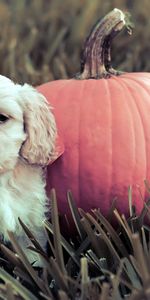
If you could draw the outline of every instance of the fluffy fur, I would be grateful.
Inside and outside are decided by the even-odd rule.
[[[44,247],[45,241],[42,223],[45,217],[46,205],[47,199],[45,191],[44,168],[53,157],[55,145],[55,141],[57,134],[55,120],[50,108],[45,98],[32,87],[26,84],[22,86],[18,84],[14,84],[11,80],[3,76],[0,76],[0,163],[0,232],[3,236],[5,241],[9,241],[8,230],[13,231],[21,241],[23,247],[27,247],[27,242],[24,237],[25,235],[18,221],[19,216],[22,220],[36,235]],[[30,250],[29,258],[31,261],[35,259]]]

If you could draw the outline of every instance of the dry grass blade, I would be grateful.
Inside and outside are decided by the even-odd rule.
[[[147,216],[150,221],[150,207],[145,204],[145,206],[147,209],[148,214],[147,215]]]
[[[31,265],[28,260],[25,254],[16,240],[12,231],[11,233],[9,230],[8,234],[13,247],[16,252],[19,256],[19,257],[22,262],[24,266],[35,283],[44,294],[46,290],[45,287],[44,282],[39,278]]]
[[[71,246],[65,239],[61,234],[60,237],[61,235],[60,241],[62,245],[67,252],[72,258],[77,265],[80,266],[80,260],[78,256],[80,253],[79,254],[76,252],[74,250]],[[54,232],[53,227],[51,223],[47,221],[44,221],[44,224],[47,230],[54,235]],[[54,255],[55,257],[55,251],[53,251]]]
[[[123,256],[128,257],[129,254],[128,253],[127,248],[126,250],[125,246],[112,226],[102,214],[97,210],[93,210],[93,212],[96,216],[99,221],[104,225],[109,234],[110,234],[111,238],[119,250],[122,255]]]
[[[117,210],[116,208],[114,211],[114,214],[116,218],[117,219],[119,224],[122,226],[126,233],[131,243],[132,246],[132,233],[127,223],[125,224],[124,225],[124,220],[122,219]]]
[[[149,251],[146,239],[145,231],[143,227],[141,229],[142,236],[142,240],[143,250],[144,252],[147,265],[150,267],[149,256]]]
[[[51,273],[53,277],[56,281],[56,282],[60,288],[61,289],[66,292],[68,291],[68,285],[67,276],[64,276],[64,272],[63,274],[61,270],[59,267],[58,263],[52,258],[50,258]]]
[[[144,218],[148,211],[148,207],[150,206],[150,198],[145,204],[144,202],[144,206],[139,216],[139,222],[141,226],[142,226]]]
[[[80,215],[78,211],[77,207],[73,198],[71,191],[68,191],[67,196],[69,205],[72,215],[75,224],[79,234],[82,240],[85,238],[85,233],[82,226],[81,221]]]
[[[12,251],[4,245],[2,244],[0,244],[0,249],[7,258],[9,261],[10,262],[15,266],[19,267],[20,268],[24,268],[24,267],[18,256]]]
[[[7,295],[7,284],[3,285],[5,284],[0,284],[0,299],[2,300],[6,300],[7,299],[8,300],[9,295],[8,297]],[[21,296],[16,293],[16,294],[12,296],[15,296],[14,300],[15,299],[16,300],[20,300],[20,297]],[[22,297],[21,299],[22,300]]]
[[[6,296],[8,300],[15,300],[15,297],[13,291],[12,285],[10,283],[6,283]]]
[[[116,275],[111,277],[112,285],[113,285],[112,298],[117,300],[121,300],[122,297],[121,297],[119,289],[120,280],[122,271],[123,271],[123,261],[122,259]]]
[[[47,241],[49,246],[52,251],[54,258],[55,256],[55,250],[51,241],[50,238],[49,234],[50,232],[52,233],[53,231],[52,229],[52,232],[50,230],[49,228],[48,230],[49,226],[50,223],[46,220],[44,220],[43,222],[46,238],[47,236]],[[52,228],[52,224],[51,227]]]
[[[84,285],[89,283],[88,267],[88,263],[87,258],[83,257],[82,259],[81,257],[81,283]]]
[[[144,284],[146,284],[150,278],[150,272],[149,272],[145,257],[141,243],[139,236],[139,233],[138,235],[137,233],[132,235],[133,247],[134,254],[136,261],[137,261],[141,276],[141,278]]]
[[[25,300],[37,300],[39,299],[35,296],[28,290],[23,286],[22,287],[21,283],[9,275],[6,271],[1,268],[0,269],[0,277],[5,283],[10,284],[15,291]]]
[[[49,279],[49,274],[51,274],[48,269],[44,266],[43,269],[42,276],[41,276],[44,282],[45,282],[45,286],[47,290],[47,295],[44,295],[48,297],[49,297],[54,300],[54,298],[52,292],[50,288]],[[43,294],[42,292],[38,293],[41,295],[41,293]],[[50,263],[49,265],[49,270],[50,268]]]
[[[39,243],[36,239],[34,235],[33,234],[23,222],[20,218],[18,218],[19,222],[21,225],[24,231],[28,237],[35,247],[39,252],[40,254],[46,258],[47,258],[47,255],[46,254]]]
[[[78,249],[77,249],[75,253],[76,253],[77,256],[81,255],[89,246],[90,244],[90,242],[88,235],[80,245]]]
[[[81,300],[83,300],[87,299],[88,295],[89,290],[88,292],[88,290],[90,281],[88,273],[88,262],[86,258],[84,257],[82,258],[81,259]]]
[[[123,263],[125,267],[126,272],[134,288],[136,288],[140,290],[142,287],[139,274],[135,268],[134,269],[135,265],[134,263],[134,268],[131,263],[127,258],[123,258]]]
[[[40,295],[41,295],[43,299],[48,300],[55,300],[52,295],[52,297],[51,297],[44,295],[41,291]]]
[[[33,281],[31,277],[27,272],[25,269],[25,272],[23,268],[15,267],[13,272],[15,276],[16,277],[21,279],[19,280],[22,280],[31,286],[33,286]]]
[[[59,295],[59,299],[62,300],[70,300],[70,298],[68,298],[67,294],[63,291],[60,290],[58,293]]]
[[[107,270],[107,265],[106,258],[101,258],[100,260],[90,248],[87,252],[89,258],[92,259],[92,260],[95,264],[100,270],[105,272],[106,268]]]
[[[113,218],[114,216],[114,213],[113,212],[116,207],[116,203],[117,197],[114,197],[112,201],[111,206],[108,213],[107,219],[110,223]]]
[[[106,234],[105,232],[94,218],[88,213],[84,215],[86,216],[85,217],[95,226],[96,230],[102,234],[102,237],[106,243],[108,247],[112,253],[113,257],[115,258],[118,263],[120,263],[120,258],[117,252],[112,244],[110,240]]]
[[[91,226],[86,218],[82,218],[81,221],[86,232],[93,247],[98,257],[102,256],[101,255],[100,247],[93,229],[92,230]]]
[[[51,217],[53,228],[54,236],[53,234],[54,242],[55,254],[56,260],[62,273],[65,275],[67,275],[64,262],[63,253],[61,242],[61,237],[59,224],[58,213],[58,209],[57,205],[56,194],[54,189],[52,189],[50,197],[51,201]]]
[[[130,259],[133,266],[139,278],[141,278],[141,274],[139,266],[137,261],[133,255],[130,255]]]
[[[110,285],[107,283],[103,283],[102,288],[101,294],[98,300],[108,300],[109,299]]]
[[[126,218],[124,214],[123,213],[121,217],[123,222],[124,222],[124,227],[125,225],[127,232],[128,230],[128,238],[130,235],[131,237],[133,233],[140,231],[141,228],[140,227],[138,223],[138,217],[135,216],[128,220],[130,224],[130,227],[129,225]],[[131,245],[132,243],[132,238],[131,240]]]
[[[6,258],[7,256],[8,261],[12,263],[15,268],[14,270],[14,274],[17,276],[18,276],[25,281],[32,285],[32,281],[31,277],[30,277],[21,261],[17,254],[16,254],[4,245],[2,244],[1,243],[0,248],[2,252],[5,256]]]
[[[128,191],[128,197],[129,205],[129,209],[130,217],[134,216],[133,215],[133,211],[132,202],[132,188],[133,187],[129,186]]]

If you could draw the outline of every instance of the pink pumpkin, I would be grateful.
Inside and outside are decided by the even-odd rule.
[[[129,211],[128,198],[128,187],[131,185],[133,189],[133,202],[139,212],[142,208],[143,204],[138,187],[139,185],[142,196],[145,200],[146,194],[144,183],[144,179],[150,180],[150,73],[126,73],[121,75],[116,71],[112,69],[110,62],[110,41],[126,24],[126,17],[122,11],[115,9],[96,25],[89,37],[87,38],[83,54],[82,71],[80,75],[75,78],[68,80],[58,80],[41,85],[37,88],[48,100],[53,107],[59,134],[64,144],[65,150],[62,156],[58,158],[55,162],[48,167],[47,180],[47,190],[49,194],[51,188],[56,188],[59,210],[61,214],[69,213],[69,209],[67,201],[67,191],[71,190],[75,199],[77,207],[80,207],[88,211],[93,208],[100,208],[102,212],[106,215],[110,208],[113,198],[117,196],[117,208],[126,215]]]

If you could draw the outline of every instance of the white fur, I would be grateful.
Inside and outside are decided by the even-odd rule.
[[[55,120],[50,108],[44,97],[33,88],[26,84],[22,86],[14,83],[9,79],[0,75],[0,120],[2,115],[8,116],[7,122],[0,122],[0,232],[3,236],[5,241],[9,240],[7,230],[13,231],[22,242],[23,247],[27,247],[26,240],[24,243],[24,233],[18,221],[18,216],[31,229],[40,240],[43,246],[45,246],[45,240],[42,226],[42,222],[45,218],[46,204],[47,198],[45,192],[44,168],[53,157],[55,145],[55,139],[57,134],[56,129]]]

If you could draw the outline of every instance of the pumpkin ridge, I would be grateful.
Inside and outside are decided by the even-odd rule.
[[[80,207],[80,203],[82,199],[81,196],[81,181],[80,183],[81,177],[81,165],[80,167],[81,160],[80,156],[81,152],[81,143],[80,138],[81,134],[80,130],[81,122],[81,101],[77,101],[79,102],[79,105],[77,105],[78,109],[78,113],[76,116],[78,119],[78,123],[76,119],[77,124],[78,135],[77,139],[78,143],[78,151],[76,151],[77,157],[77,177],[78,179],[76,183],[76,195],[77,199],[78,207]],[[70,79],[68,83],[69,83],[70,92],[71,91],[75,92],[74,91],[74,89],[75,83],[78,82],[74,79]],[[78,91],[77,99],[80,99],[84,89],[84,80],[82,83],[80,80],[80,96]],[[66,100],[69,108],[71,105],[70,96],[68,96],[67,100],[65,95],[65,101]],[[66,86],[65,85],[66,91],[63,93],[64,95],[68,93],[68,87]],[[67,188],[70,190],[71,188],[68,182],[67,186],[68,184]],[[74,118],[74,113],[73,116]],[[81,86],[82,84],[82,88]]]
[[[129,102],[127,98],[126,104],[128,111],[128,115],[130,116],[130,120],[132,124],[132,130],[133,142],[134,140],[133,145],[133,160],[135,161],[135,165],[137,164],[136,149],[136,141],[135,128],[136,130],[133,114],[133,109],[131,109],[132,105],[131,107],[131,102],[130,100]],[[130,90],[128,86],[127,87],[126,83],[121,80],[119,80],[119,84],[123,87],[123,91],[126,90],[128,91],[126,92],[130,92],[126,94],[131,95]],[[131,185],[134,182],[135,172],[136,167],[134,167],[132,173]],[[137,106],[136,106],[135,101],[132,101],[134,106],[135,107],[136,107],[137,113],[139,116],[139,117],[141,121],[141,116],[139,115],[139,111],[137,110]],[[131,101],[132,99],[133,97],[132,95],[130,98]],[[143,131],[143,125],[141,122],[142,128]],[[145,138],[145,134],[143,132],[143,134]],[[116,77],[113,78],[116,80]],[[118,84],[118,79],[117,82]],[[144,140],[145,142],[145,139]]]
[[[143,82],[142,84],[139,78],[138,79],[133,77],[128,76],[130,77],[124,76],[126,77],[121,77],[125,80],[128,79],[133,81],[135,83],[146,92],[148,97],[149,97],[149,90],[148,90],[146,85],[145,84],[143,88]],[[146,79],[147,79],[146,75],[145,78]]]
[[[108,95],[109,95],[108,99],[110,99],[109,104],[110,102],[109,108],[110,112],[109,117],[111,120],[110,133],[110,137],[111,143],[110,141],[111,157],[111,173],[110,171],[111,175],[108,177],[110,178],[109,181],[109,185],[108,189],[107,198],[109,197],[110,199],[111,189],[112,189],[113,175],[112,171],[113,169],[113,147],[112,149],[113,145],[112,140],[113,140],[112,133],[113,132],[112,129],[113,125],[112,118],[112,95],[110,91],[110,87],[109,82],[108,80],[104,80]],[[109,158],[109,162],[110,164],[110,160]]]
[[[72,80],[72,82],[75,80],[71,79],[64,79],[66,80],[58,80],[56,81],[57,85],[55,88],[56,91],[57,89],[57,97],[56,95],[54,96],[58,99],[58,103],[59,101],[63,101],[62,97],[63,98],[62,94],[63,95],[64,94],[64,90],[67,89],[67,88],[70,84]],[[58,133],[61,136],[59,137],[63,136],[62,129],[60,125],[58,129],[57,127]],[[53,106],[52,104],[52,109],[54,113],[55,116],[55,112],[56,108],[55,105]],[[50,95],[49,103],[53,102],[51,101],[51,97]],[[61,85],[60,86],[60,81],[61,81]],[[64,147],[65,148],[65,144]],[[63,150],[65,151],[65,149]]]
[[[118,83],[118,77],[113,76],[115,77],[111,77],[110,82],[112,86],[112,91],[115,90],[116,94],[111,93],[112,99],[112,107],[113,105],[112,114],[112,118],[114,123],[113,128],[114,126],[114,131],[112,130],[113,134],[112,135],[112,140],[113,162],[112,166],[113,174],[113,184],[112,188],[116,190],[115,193],[116,194],[118,203],[122,200],[118,198],[120,196],[117,192],[116,188],[118,186],[120,192],[120,188],[125,190],[124,191],[125,196],[127,199],[127,188],[133,180],[133,166],[135,155],[135,141],[132,118],[128,103],[127,104],[125,100],[124,85],[120,83],[120,80]],[[124,116],[124,110],[126,116],[123,120],[125,121],[127,118],[127,124],[129,124],[127,130],[129,130],[129,127],[131,123],[132,129],[132,135],[130,130],[129,132],[130,134],[130,144],[132,140],[132,143],[134,147],[134,151],[131,152],[131,147],[129,150],[127,146],[127,162],[124,166],[124,161],[125,157],[123,156],[122,158],[121,152],[124,151],[123,145],[122,143],[126,142],[127,136],[126,138],[126,134],[124,138],[124,130],[123,133],[123,137],[121,132],[119,133],[121,138],[120,140],[120,138],[116,140],[116,136],[117,134],[116,129],[123,126],[120,122],[122,119],[123,114]],[[119,98],[118,98],[117,91],[117,86],[120,85],[119,94]],[[116,120],[116,114],[120,115],[120,120]],[[118,104],[118,102],[121,110],[117,112]],[[115,174],[119,174],[122,176],[120,177],[117,175],[115,179]],[[119,154],[120,152],[119,158],[119,162],[118,159],[117,152]],[[123,101],[123,108],[121,105],[121,101]],[[116,187],[115,187],[114,183],[118,183]],[[130,164],[130,166],[128,166],[128,161]],[[116,100],[119,99],[119,103],[118,100]],[[117,146],[116,144],[117,141]],[[129,170],[130,167],[130,172]],[[132,173],[131,171],[132,168]]]
[[[83,197],[81,189],[82,187],[82,182],[80,182],[82,177],[81,176],[81,172],[82,168],[81,165],[82,159],[81,148],[82,150],[81,143],[81,128],[82,124],[81,120],[82,112],[81,114],[82,109],[81,105],[83,106],[85,105],[84,101],[80,101],[79,112],[78,116],[79,114],[78,131],[78,142],[79,140],[78,147],[79,148],[78,155],[78,198],[79,200],[78,205],[80,208],[80,202],[82,199],[82,195]],[[79,82],[82,82],[81,87],[82,85],[82,89],[80,86],[80,95],[84,94],[85,88],[86,90],[86,85],[87,81],[83,81],[85,80]],[[80,98],[79,94],[78,97]]]
[[[135,79],[135,74],[134,72],[128,73],[130,72],[125,72],[119,75],[121,76],[118,77],[122,78],[132,80],[136,82],[140,80],[141,78],[141,74],[140,72],[136,72],[136,77]],[[146,72],[143,72],[142,74],[142,78],[144,79],[148,79],[149,81],[150,77],[150,73]]]
[[[145,150],[145,154],[146,160],[145,158],[146,171],[145,178],[143,178],[143,182],[144,184],[144,179],[147,179],[148,171],[148,152],[145,141],[146,141],[146,137],[145,128],[143,121],[143,118],[142,118],[138,104],[137,97],[136,98],[134,94],[133,96],[133,93],[130,86],[128,86],[128,82],[126,82],[126,86],[131,94],[131,92],[132,92],[132,96],[134,99],[134,101],[135,107],[140,119],[142,131],[143,131],[143,135],[144,139],[143,140]],[[140,84],[138,84],[139,82],[133,78],[133,81],[138,85],[145,91],[145,88]],[[144,200],[145,198],[146,191],[144,186],[144,188]],[[148,95],[147,91],[146,92]]]
[[[87,80],[81,80],[83,83],[83,87],[85,87],[81,90],[85,92],[83,93],[84,97],[80,102],[80,116],[81,114],[80,120],[82,125],[80,125],[80,130],[80,135],[84,137],[84,134],[81,128],[84,128],[84,122],[87,126],[88,125],[90,124],[87,124],[87,120],[90,120],[92,115],[89,118],[89,111],[86,112],[86,107],[93,105],[94,107],[95,103],[94,104],[95,97],[93,96],[92,98],[93,93],[95,90],[95,83],[97,86],[97,82],[94,80],[96,79],[91,79]],[[81,167],[81,163],[84,158],[84,154],[82,150],[82,149],[87,146],[85,144],[84,147],[79,148],[80,157],[79,162],[80,160],[80,167],[81,171],[83,169],[84,171],[84,165],[82,169]],[[82,183],[84,186],[84,182],[83,178],[81,177],[82,180],[81,180],[79,184],[80,188],[81,201],[85,196],[81,190],[82,188]],[[89,176],[87,179],[87,183],[89,180],[89,184],[92,184],[93,186],[93,179],[91,176],[91,169],[89,175]],[[94,201],[92,200],[94,199],[90,198],[88,204],[86,201],[86,205],[89,207],[90,206],[90,202]],[[88,89],[90,81],[92,82],[92,84],[90,88],[90,93],[84,91],[88,91]],[[86,119],[85,119],[81,117],[85,115],[86,117]],[[90,208],[95,208],[94,203],[93,206]],[[92,160],[92,158],[90,157],[88,158]],[[89,171],[89,168],[86,170]],[[85,95],[86,96],[86,100],[85,98]],[[85,176],[88,176],[88,172],[87,175]],[[90,113],[91,115],[91,110]],[[81,181],[83,180],[83,182]],[[85,102],[84,100],[85,99]],[[93,124],[93,121],[92,122]],[[80,145],[81,147],[81,144]],[[85,208],[86,210],[86,207]]]

